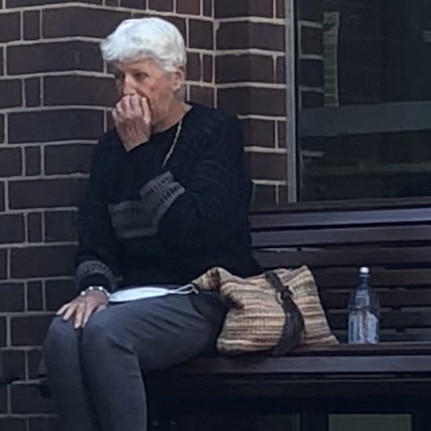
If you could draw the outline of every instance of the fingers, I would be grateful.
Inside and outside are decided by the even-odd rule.
[[[66,321],[70,319],[75,312],[77,307],[77,304],[72,302],[73,303],[69,303],[64,313],[63,314],[63,320]]]
[[[63,305],[56,313],[56,315],[61,315],[65,313],[65,312],[71,304],[69,303],[67,303]]]
[[[118,118],[126,120],[132,120],[136,118],[141,118],[145,115],[141,105],[141,100],[140,102],[141,97],[137,95],[127,95],[117,102],[115,109],[116,109]]]
[[[149,126],[151,123],[151,114],[147,98],[143,97],[140,97],[139,100],[144,119],[145,124]]]
[[[136,94],[124,96],[116,105],[112,113],[115,126],[121,140],[126,150],[129,151],[137,146],[147,142],[150,138],[151,132],[151,114],[148,102],[146,98]]]
[[[82,315],[82,318],[80,323],[80,327],[84,327],[88,321],[90,317],[94,312],[98,310],[99,307],[95,308],[90,307],[88,304],[87,304]],[[76,324],[76,321],[75,322]]]
[[[100,301],[95,301],[94,298],[78,298],[64,305],[57,311],[57,315],[61,315],[63,320],[67,321],[74,316],[73,324],[75,329],[82,328],[85,326],[91,316],[94,312],[102,310],[106,308],[106,304],[100,303]]]
[[[74,324],[74,328],[77,329],[83,327],[83,321],[85,313],[86,313],[87,305],[84,301],[80,302],[79,302],[77,306],[75,311]]]

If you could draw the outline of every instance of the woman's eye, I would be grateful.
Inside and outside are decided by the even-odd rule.
[[[139,72],[134,75],[134,77],[135,79],[141,81],[147,78],[148,75],[146,73],[142,72]]]

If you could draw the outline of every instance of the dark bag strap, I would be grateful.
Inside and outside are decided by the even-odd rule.
[[[286,317],[282,332],[282,335],[279,342],[272,351],[272,355],[277,356],[282,356],[289,352],[300,344],[303,332],[305,327],[303,317],[299,309],[292,299],[292,295],[287,286],[284,286],[280,278],[275,271],[265,271],[265,278],[278,294],[281,300],[283,309]]]

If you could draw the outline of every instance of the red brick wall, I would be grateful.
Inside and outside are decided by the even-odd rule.
[[[0,128],[0,340],[6,369],[19,377],[19,381],[7,389],[0,389],[0,431],[38,431],[54,429],[53,402],[42,399],[35,384],[42,340],[51,317],[58,306],[73,295],[72,264],[76,238],[73,224],[76,206],[85,186],[93,144],[107,126],[114,96],[112,83],[100,58],[97,42],[121,20],[130,16],[159,15],[172,20],[184,33],[189,50],[188,79],[188,96],[191,100],[216,105],[240,115],[245,125],[248,163],[257,184],[255,206],[283,204],[285,192],[285,140],[284,25],[282,0],[81,0],[79,4],[58,0],[3,0],[0,15]]]

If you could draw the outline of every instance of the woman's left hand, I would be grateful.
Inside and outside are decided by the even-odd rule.
[[[114,123],[118,133],[126,150],[129,151],[138,146],[144,144],[149,141],[151,132],[151,115],[147,100],[146,98],[138,95],[125,95],[116,105],[112,112]]]

